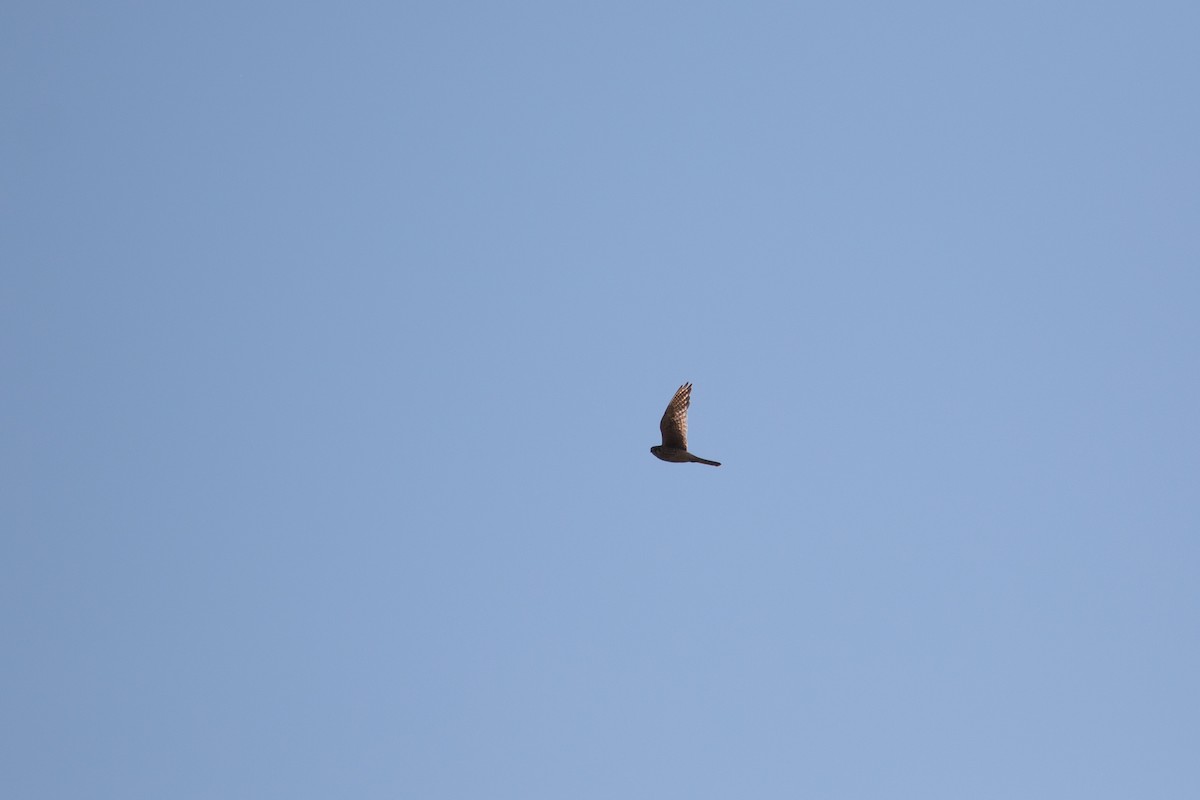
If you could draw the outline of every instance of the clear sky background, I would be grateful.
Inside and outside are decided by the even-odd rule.
[[[0,456],[0,795],[9,798],[1180,798],[1200,796],[1200,12],[1196,3],[240,3],[7,3],[0,12],[0,343],[4,394]],[[725,466],[667,465],[649,455],[666,401],[692,380],[691,449]]]

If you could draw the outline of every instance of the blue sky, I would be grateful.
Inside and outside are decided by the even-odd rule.
[[[1200,792],[1200,499],[1200,110],[1200,12],[1190,3],[620,3],[84,4],[9,2],[0,13],[0,354],[2,358],[0,795],[27,798],[937,798],[1190,797]],[[691,449],[725,466],[665,465],[649,454],[666,401],[681,382],[692,381]]]

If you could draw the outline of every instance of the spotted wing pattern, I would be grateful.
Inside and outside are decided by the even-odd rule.
[[[679,388],[670,402],[660,422],[660,428],[663,446],[687,450],[687,416],[692,388],[692,383],[686,383]]]

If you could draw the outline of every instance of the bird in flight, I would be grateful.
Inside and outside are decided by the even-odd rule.
[[[687,415],[691,397],[692,385],[686,382],[677,391],[670,402],[660,422],[660,429],[662,437],[662,445],[650,447],[651,453],[661,460],[678,463],[695,462],[715,466],[720,466],[719,462],[704,459],[687,452]]]

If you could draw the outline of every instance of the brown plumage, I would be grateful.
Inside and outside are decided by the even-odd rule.
[[[692,384],[686,382],[677,391],[668,405],[660,422],[660,430],[662,437],[662,445],[650,447],[651,452],[658,458],[665,461],[677,463],[695,462],[715,466],[720,466],[719,462],[704,459],[687,452],[687,416],[691,398]]]

